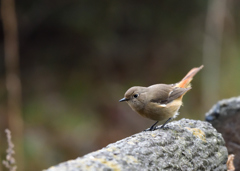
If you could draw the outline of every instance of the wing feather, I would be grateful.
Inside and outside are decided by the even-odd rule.
[[[182,95],[184,94],[191,89],[190,87],[188,88],[175,87],[173,84],[169,85],[165,84],[157,84],[150,87],[147,88],[149,88],[148,93],[148,97],[151,103],[152,102],[153,102],[161,104],[167,104],[178,98]]]

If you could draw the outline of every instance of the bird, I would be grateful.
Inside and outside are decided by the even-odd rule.
[[[155,130],[159,121],[166,121],[161,125],[160,129],[164,128],[167,123],[179,115],[179,110],[183,103],[182,100],[183,96],[192,88],[190,83],[195,75],[205,66],[202,65],[199,67],[192,68],[180,82],[173,84],[155,84],[148,87],[139,86],[135,86],[128,89],[125,93],[123,98],[118,101],[121,102],[126,102],[132,109],[134,111],[146,118],[156,121],[150,128],[145,130],[151,131]]]

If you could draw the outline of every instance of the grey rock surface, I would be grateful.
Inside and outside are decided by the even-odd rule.
[[[220,171],[226,170],[226,165],[228,153],[223,139],[220,133],[217,132],[210,123],[201,121],[182,119],[182,120],[174,122],[168,124],[165,130],[160,129],[153,131],[142,132],[113,143],[104,148],[73,160],[71,160],[49,168],[45,171],[82,171],[89,170],[93,171],[97,170],[106,171],[118,171],[122,170],[127,171],[143,171],[147,170],[152,171],[158,170],[171,171],[175,170],[192,171],[213,171],[211,170]]]
[[[235,98],[225,99],[220,101],[211,108],[210,110],[206,115],[206,120],[212,123],[213,127],[217,129],[217,131],[221,133],[226,143],[226,146],[228,150],[229,154],[235,154],[234,165],[236,169],[236,170],[240,170],[240,97],[233,97]]]

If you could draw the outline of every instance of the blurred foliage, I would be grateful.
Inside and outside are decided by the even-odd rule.
[[[75,158],[102,147],[108,144],[145,129],[154,122],[139,116],[135,113],[125,104],[118,102],[128,88],[135,85],[147,86],[156,83],[173,83],[179,81],[191,68],[202,65],[202,47],[208,1],[195,0],[182,2],[177,0],[161,1],[146,1],[140,0],[129,1],[63,0],[59,1],[35,0],[16,1],[20,41],[20,63],[23,92],[23,115],[25,127],[24,133],[26,170],[40,170],[63,161]],[[240,21],[239,2],[232,0],[229,6],[224,29],[221,62],[221,78],[219,94],[220,99],[239,95],[240,80],[238,75],[240,71],[239,31]],[[193,119],[204,119],[204,111],[201,107],[201,81],[201,71],[192,82],[193,88],[184,98],[184,106],[180,110],[181,114],[178,118],[185,117]],[[2,27],[0,27],[0,110],[0,130],[1,144],[5,139],[3,130],[7,127],[6,118],[6,103],[5,72],[4,68]],[[3,143],[0,148],[2,157],[6,148]]]

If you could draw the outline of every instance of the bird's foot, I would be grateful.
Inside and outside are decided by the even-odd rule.
[[[155,129],[161,129],[166,130],[170,128],[170,127],[166,125],[162,125],[159,127]]]
[[[156,127],[152,128],[151,126],[150,128],[148,128],[142,131],[142,132],[153,131],[157,129]]]
[[[145,132],[150,131],[150,128],[148,128],[144,130],[141,132]]]
[[[157,124],[159,121],[156,121],[151,127],[143,131],[144,132],[148,131],[152,131],[156,130]]]

